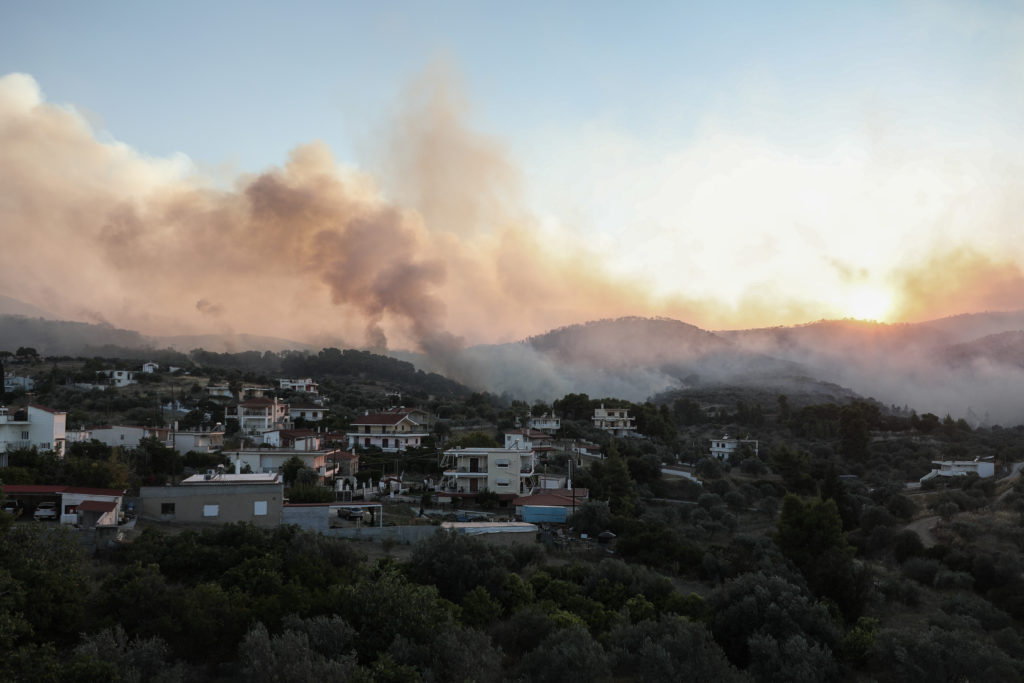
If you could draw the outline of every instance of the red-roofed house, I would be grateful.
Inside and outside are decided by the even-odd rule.
[[[118,504],[113,501],[86,500],[77,505],[78,527],[87,529],[99,526],[117,526]]]
[[[422,439],[428,436],[427,428],[407,414],[395,413],[384,413],[382,414],[367,414],[352,421],[347,435],[349,440],[348,449],[377,447],[386,452],[399,452],[422,445]]]
[[[571,510],[589,500],[589,488],[576,488],[574,489],[542,490],[532,495],[520,496],[515,499],[516,515],[521,516],[523,506],[563,507]]]

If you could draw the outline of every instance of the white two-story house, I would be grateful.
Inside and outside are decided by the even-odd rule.
[[[319,422],[323,420],[326,414],[326,409],[322,406],[306,402],[294,403],[289,404],[289,417],[294,424],[299,418],[307,422]]]
[[[279,378],[279,385],[281,390],[291,390],[313,395],[319,395],[319,384],[315,382],[310,378],[301,378],[297,379]]]
[[[347,433],[349,449],[377,447],[386,452],[398,452],[413,448],[419,447],[428,433],[427,428],[407,414],[397,413],[386,413],[382,414],[366,414],[353,420]]]
[[[61,457],[65,452],[66,430],[66,412],[57,411],[41,406],[32,404],[22,411],[11,412],[8,408],[0,406],[0,466],[7,466],[6,451],[21,448],[29,448],[34,447],[40,450],[56,452]]]
[[[545,432],[552,435],[560,429],[560,418],[553,415],[545,414],[541,416],[531,416],[528,420],[528,429]]]
[[[727,435],[723,435],[722,437],[711,441],[710,455],[720,460],[727,460],[740,446],[745,445],[749,446],[752,450],[755,456],[759,455],[758,441],[750,439],[741,439],[731,438]]]

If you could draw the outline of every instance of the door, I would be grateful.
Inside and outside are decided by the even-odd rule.
[[[475,478],[469,480],[470,485],[469,489],[472,494],[478,492],[479,480]]]

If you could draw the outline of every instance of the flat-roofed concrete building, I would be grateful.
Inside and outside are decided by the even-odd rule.
[[[140,514],[143,520],[162,522],[210,524],[245,522],[262,527],[280,526],[283,501],[283,485],[278,474],[238,474],[208,473],[187,478],[180,486],[141,487],[142,508]]]

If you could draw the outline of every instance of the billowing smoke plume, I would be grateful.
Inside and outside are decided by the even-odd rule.
[[[192,177],[187,159],[151,160],[120,144],[103,142],[75,111],[45,103],[31,77],[15,74],[0,79],[0,203],[6,259],[0,274],[0,288],[73,318],[100,309],[112,323],[157,335],[233,330],[385,348],[390,344],[412,346],[442,361],[461,345],[462,335],[477,340],[511,338],[587,316],[655,310],[638,288],[604,276],[582,244],[556,252],[533,231],[528,217],[511,199],[515,175],[497,144],[464,128],[449,87],[417,86],[395,126],[397,132],[387,146],[392,152],[382,170],[394,195],[418,206],[410,209],[388,200],[369,178],[338,165],[324,145],[316,142],[295,148],[285,166],[242,177],[226,188]]]

